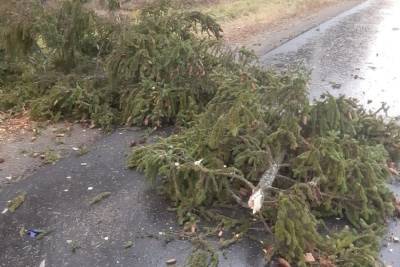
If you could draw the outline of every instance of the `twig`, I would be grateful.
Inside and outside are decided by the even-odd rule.
[[[269,233],[273,236],[272,230],[271,230],[266,221],[264,217],[260,211],[259,216],[261,220],[264,225],[265,228],[268,233]]]
[[[244,202],[243,202],[241,198],[237,195],[229,188],[228,189],[228,190],[231,194],[233,198],[238,204],[244,208],[249,208],[249,206]]]

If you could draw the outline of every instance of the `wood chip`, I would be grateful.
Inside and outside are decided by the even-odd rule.
[[[223,235],[223,231],[221,229],[218,234],[218,237],[222,237]]]
[[[307,263],[311,263],[315,262],[315,259],[312,253],[306,253],[304,256],[305,262]]]

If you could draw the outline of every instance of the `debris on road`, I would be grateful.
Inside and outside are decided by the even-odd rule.
[[[7,207],[10,212],[13,213],[23,204],[25,200],[26,194],[24,191],[23,193],[21,193],[14,198],[8,202]]]
[[[131,248],[133,246],[133,242],[131,241],[127,241],[126,243],[125,241],[124,248],[126,249]]]
[[[4,158],[0,158],[0,164],[5,162],[5,159]]]
[[[88,153],[89,151],[88,147],[84,145],[83,145],[79,147],[78,152],[78,156],[82,156]]]
[[[25,229],[23,226],[20,231],[20,236],[28,235],[29,237],[38,239],[38,240],[42,239],[46,236],[52,232],[52,230],[33,229]]]
[[[96,204],[103,200],[107,198],[111,195],[111,192],[103,192],[97,195],[93,198],[91,200],[89,204],[92,205]]]
[[[79,249],[82,247],[77,243],[79,242],[72,240],[67,240],[67,242],[70,246],[72,254],[73,253],[74,253]]]
[[[172,258],[166,261],[167,266],[168,265],[172,265],[176,264],[177,260],[174,258]]]
[[[343,86],[341,84],[334,82],[330,82],[332,88],[335,89],[339,89]]]
[[[48,149],[48,150],[44,152],[44,153],[40,155],[40,157],[43,161],[44,164],[54,164],[62,157],[59,154],[59,153],[52,149]]]

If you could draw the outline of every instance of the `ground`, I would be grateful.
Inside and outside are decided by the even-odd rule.
[[[165,234],[171,232],[174,237],[179,237],[180,227],[176,225],[174,213],[167,211],[168,203],[163,197],[159,196],[140,173],[125,169],[125,156],[130,150],[129,143],[144,137],[142,129],[119,129],[87,146],[90,153],[80,156],[72,155],[39,169],[32,175],[26,175],[26,179],[13,183],[0,189],[0,208],[6,207],[8,201],[22,192],[26,192],[26,200],[15,213],[0,214],[0,234],[4,241],[0,243],[0,266],[37,266],[44,261],[46,266],[163,266],[166,260],[176,258],[178,267],[184,264],[184,259],[191,251],[191,244],[186,241],[168,239]],[[400,115],[397,95],[398,81],[397,65],[400,61],[400,55],[396,47],[400,46],[399,25],[400,4],[392,0],[370,0],[304,33],[268,53],[262,53],[263,49],[258,50],[264,65],[280,68],[287,65],[301,63],[312,70],[310,88],[312,99],[326,90],[336,95],[343,94],[359,97],[362,102],[374,106],[385,100],[392,106],[391,115]],[[249,240],[235,245],[226,251],[226,258],[221,255],[221,266],[264,266],[258,245]],[[389,236],[399,236],[399,226],[393,221],[382,250],[382,260],[394,267],[399,261],[400,244],[394,242]],[[19,236],[21,227],[54,230],[42,240]],[[94,206],[88,205],[91,199],[102,192],[111,192],[110,197]],[[1,166],[0,176],[4,179],[9,175],[4,172],[12,157],[11,151],[2,155],[6,161]],[[72,141],[67,145],[72,153],[78,153],[71,148],[80,144]],[[132,248],[125,249],[124,244],[133,240]],[[79,138],[83,130],[92,131],[85,128],[76,128]],[[259,39],[261,43],[268,43],[268,36]],[[74,254],[71,243],[80,246]],[[398,191],[398,185],[394,182],[391,189]],[[27,143],[32,141],[28,127]],[[55,135],[50,129],[49,141]],[[25,162],[17,170],[22,172]],[[45,148],[42,143],[38,148]]]

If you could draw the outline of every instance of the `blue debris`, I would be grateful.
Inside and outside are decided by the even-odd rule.
[[[40,234],[44,232],[43,230],[33,229],[28,229],[26,232],[26,234],[32,238],[35,238]]]

